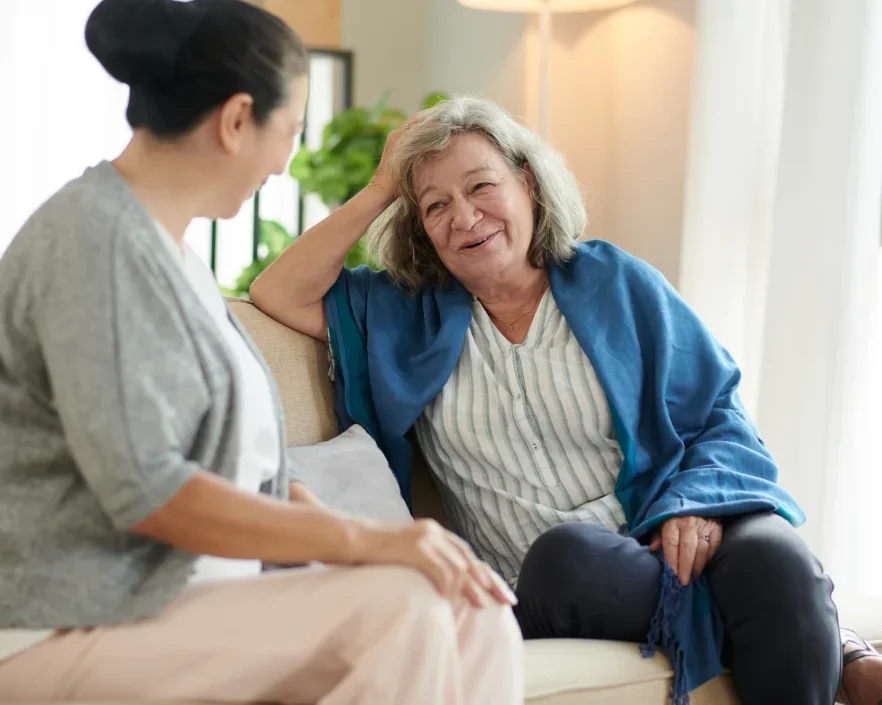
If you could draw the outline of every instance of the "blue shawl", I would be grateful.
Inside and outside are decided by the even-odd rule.
[[[548,267],[550,289],[559,308],[594,368],[607,397],[624,458],[614,490],[627,518],[627,533],[642,540],[671,517],[687,515],[719,517],[771,510],[798,526],[805,516],[792,498],[776,484],[778,469],[737,397],[740,373],[734,361],[658,271],[607,242],[579,243],[574,257],[564,265]],[[411,450],[407,435],[417,418],[446,383],[459,359],[471,318],[472,296],[458,283],[445,290],[428,289],[416,296],[407,296],[386,274],[364,268],[345,270],[324,299],[334,357],[337,413],[342,430],[356,423],[365,427],[386,455],[406,501],[411,501]],[[658,645],[669,655],[675,675],[673,696],[675,703],[688,703],[688,692],[721,673],[723,629],[705,579],[698,579],[683,589],[668,566],[663,570],[661,598],[643,652],[648,657]]]

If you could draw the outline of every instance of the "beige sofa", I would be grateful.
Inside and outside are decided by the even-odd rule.
[[[669,702],[672,669],[661,655],[643,660],[634,644],[593,641],[555,641],[529,641],[526,646],[527,664],[527,702],[531,705],[664,705]],[[246,326],[269,362],[280,388],[285,408],[289,445],[313,444],[333,437],[338,432],[332,408],[333,388],[328,376],[329,358],[327,346],[274,322],[246,301],[231,301],[231,308]],[[414,467],[414,509],[419,516],[431,516],[443,521],[437,490],[420,462]],[[692,705],[738,705],[729,677],[724,676],[704,685],[693,694]]]

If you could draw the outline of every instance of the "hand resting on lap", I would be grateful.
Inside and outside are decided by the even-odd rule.
[[[722,524],[718,519],[690,516],[671,518],[663,524],[661,530],[651,541],[649,548],[653,551],[663,548],[665,560],[675,572],[682,585],[687,586],[692,576],[699,577],[707,564],[718,550],[722,540]]]

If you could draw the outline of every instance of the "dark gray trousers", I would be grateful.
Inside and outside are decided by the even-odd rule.
[[[736,692],[744,705],[832,705],[841,674],[841,649],[837,613],[831,597],[833,586],[815,557],[788,522],[774,514],[753,514],[725,521],[721,546],[704,573],[723,617],[725,633],[724,664],[731,669]],[[515,611],[525,638],[589,638],[640,642],[646,639],[659,596],[661,564],[646,546],[598,526],[566,523],[541,535],[527,553],[517,587],[519,603]]]

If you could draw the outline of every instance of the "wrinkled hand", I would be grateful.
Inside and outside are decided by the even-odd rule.
[[[478,560],[468,545],[459,537],[447,531],[433,520],[418,520],[404,524],[385,525],[373,524],[366,527],[354,562],[366,564],[391,564],[411,567],[419,571],[429,578],[443,596],[450,598],[462,594],[476,607],[484,606],[488,595],[501,604],[514,606],[516,598],[500,577],[484,563]]]
[[[699,577],[719,547],[722,539],[722,523],[716,519],[691,516],[671,518],[663,524],[660,533],[653,538],[649,548],[654,551],[661,547],[667,562],[674,570],[682,585],[686,586],[692,576]]]

